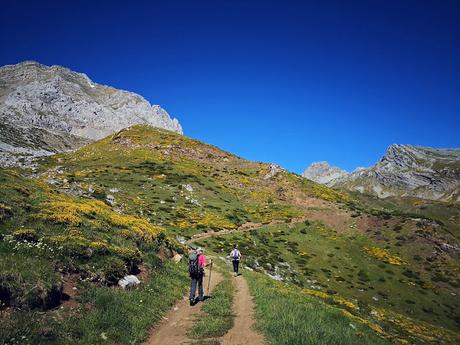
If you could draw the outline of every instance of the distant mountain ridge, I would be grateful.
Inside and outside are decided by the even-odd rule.
[[[332,187],[344,188],[349,190],[372,194],[379,197],[400,196],[411,196],[435,200],[460,201],[460,149],[438,149],[427,147],[408,145],[394,144],[389,146],[384,156],[373,167],[357,169],[350,174],[336,167],[332,167],[326,162],[314,163],[304,171],[303,176],[314,181]]]
[[[32,61],[26,61],[18,64],[0,67],[0,166],[14,165],[29,157],[44,155],[79,147],[91,141],[100,139],[114,132],[135,124],[143,123],[173,131],[182,134],[182,128],[177,119],[172,119],[166,111],[157,105],[152,105],[140,95],[95,83],[85,75],[60,66],[48,66]]]

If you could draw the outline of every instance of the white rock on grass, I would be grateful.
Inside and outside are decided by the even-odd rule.
[[[136,276],[132,275],[128,275],[123,278],[119,280],[118,285],[122,287],[123,289],[130,288],[134,287],[140,284],[140,281]]]
[[[191,193],[192,191],[193,193],[193,187],[189,184],[183,184],[182,187],[187,191]]]

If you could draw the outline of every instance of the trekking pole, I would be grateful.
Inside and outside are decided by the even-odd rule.
[[[210,267],[209,278],[208,280],[207,293],[206,295],[209,296],[209,293],[210,283],[212,270],[213,262],[211,259]]]

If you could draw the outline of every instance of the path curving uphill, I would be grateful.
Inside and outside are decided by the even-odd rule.
[[[221,345],[263,345],[266,343],[264,337],[255,330],[254,307],[254,303],[247,283],[243,276],[232,278],[236,291],[234,299],[233,309],[235,316],[233,328],[218,340]],[[188,298],[185,295],[184,298],[173,307],[163,319],[160,323],[153,327],[147,340],[143,345],[175,345],[192,344],[195,342],[189,338],[188,334],[193,324],[193,322],[201,310],[201,304],[191,307],[188,302]],[[234,232],[250,231],[261,227],[264,224],[252,223],[248,223],[236,229],[213,232],[201,233],[194,236],[186,242],[189,245],[196,241],[211,237]],[[212,292],[215,286],[223,279],[221,274],[213,271],[211,278],[210,291]]]
[[[185,297],[175,305],[167,314],[160,323],[153,327],[147,340],[143,345],[167,345],[192,344],[193,342],[189,339],[188,334],[198,313],[200,314],[202,302],[194,306],[189,306],[189,301],[187,296],[183,296]],[[213,271],[210,283],[210,292],[212,292],[215,287],[222,279],[222,275]]]

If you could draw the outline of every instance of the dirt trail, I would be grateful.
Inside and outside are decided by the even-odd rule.
[[[191,307],[189,304],[188,297],[184,295],[184,298],[173,307],[163,319],[163,320],[151,329],[149,339],[142,344],[147,345],[174,345],[191,344],[194,342],[187,335],[191,328],[196,316],[201,310],[201,304]],[[264,337],[254,330],[254,304],[246,281],[242,276],[234,277],[234,282],[236,290],[234,301],[234,306],[235,318],[234,327],[225,335],[219,339],[222,345],[261,345],[265,344]],[[234,230],[226,230],[218,232],[214,232],[197,234],[187,241],[188,245],[198,240],[222,234],[227,234],[233,232],[237,232],[248,231],[259,228],[264,225],[256,223],[247,223]],[[210,286],[210,293],[223,278],[221,274],[213,270]],[[206,277],[205,289],[207,286],[207,281]]]
[[[270,225],[281,224],[291,224],[303,221],[307,218],[298,219],[294,219],[289,222],[279,220],[275,220],[267,224],[249,222],[242,225],[235,229],[227,229],[219,231],[212,231],[196,234],[192,236],[192,238],[187,241],[187,244],[190,244],[199,240],[200,240],[216,236],[225,235],[232,233],[239,232],[244,232],[258,229],[264,226]]]
[[[265,340],[263,336],[254,330],[255,321],[254,320],[254,305],[247,282],[242,276],[234,277],[234,283],[237,290],[234,300],[234,306],[233,308],[236,316],[235,318],[234,327],[226,334],[221,338],[220,343],[222,345],[261,345],[265,344]]]
[[[258,223],[246,223],[235,229],[227,230],[229,229],[218,231],[212,231],[196,234],[192,236],[192,238],[187,241],[187,244],[190,244],[196,241],[216,236],[229,234],[231,233],[248,231],[257,229],[263,226],[264,226],[264,224]]]
[[[173,307],[167,314],[164,319],[151,330],[149,339],[143,345],[168,345],[191,344],[192,342],[187,335],[198,312],[200,312],[202,303],[192,306],[189,305],[188,296],[184,296],[184,298]],[[211,276],[210,293],[214,288],[222,279],[221,274],[213,270]],[[208,281],[209,273],[207,270],[203,285],[206,292]]]

